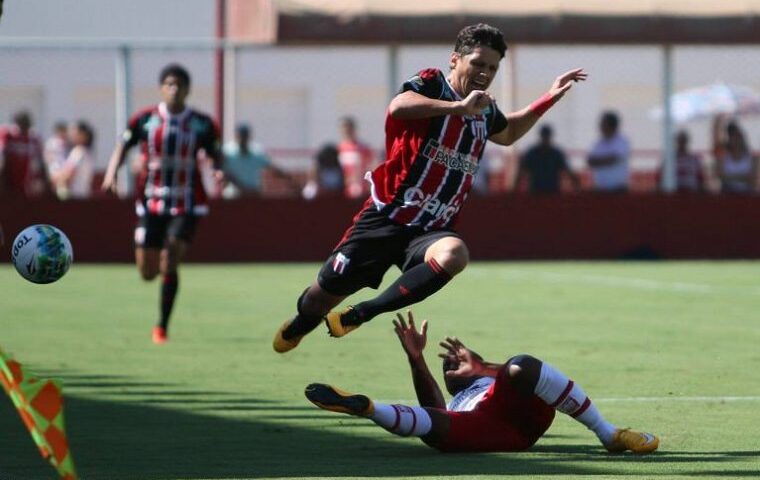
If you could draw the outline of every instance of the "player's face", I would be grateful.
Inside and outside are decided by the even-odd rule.
[[[184,107],[185,101],[189,93],[189,87],[181,80],[177,76],[170,75],[166,77],[161,85],[160,89],[162,101],[165,102],[170,109],[180,109]]]
[[[450,370],[456,370],[459,366],[458,362],[453,361],[448,358],[444,358],[442,364],[444,375],[444,380],[446,388],[450,395],[454,395],[467,388],[476,380],[481,377],[468,377],[464,378],[454,377],[450,377],[444,373]]]
[[[451,54],[450,64],[452,68],[451,73],[452,85],[462,97],[465,97],[474,90],[485,90],[489,87],[497,72],[501,58],[499,53],[495,50],[486,46],[481,46],[475,48],[472,52],[466,55],[461,55],[455,52]]]

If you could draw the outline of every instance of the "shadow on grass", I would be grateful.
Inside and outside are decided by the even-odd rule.
[[[320,412],[309,406],[282,405],[240,396],[241,408],[246,411],[259,402],[255,411],[242,418],[222,417],[235,400],[223,395],[218,400],[206,399],[203,412],[174,409],[135,401],[93,399],[78,396],[73,388],[67,395],[66,414],[68,434],[80,474],[85,480],[108,479],[174,480],[194,478],[217,479],[273,477],[278,478],[299,478],[315,476],[348,477],[379,477],[503,475],[635,475],[682,474],[707,477],[752,476],[753,472],[737,470],[694,471],[694,463],[715,467],[725,462],[740,461],[758,457],[759,452],[665,452],[645,457],[605,455],[589,438],[589,445],[556,444],[557,437],[547,436],[528,453],[514,454],[443,455],[412,439],[397,439],[378,430],[376,438],[365,436],[370,429],[366,420]],[[0,478],[27,480],[54,479],[53,470],[41,460],[7,397],[0,404]],[[191,392],[172,389],[177,405],[187,401]],[[206,413],[206,408],[220,414]],[[307,420],[310,426],[300,425]]]

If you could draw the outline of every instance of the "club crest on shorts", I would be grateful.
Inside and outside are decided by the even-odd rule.
[[[339,252],[335,257],[332,263],[332,267],[334,271],[338,274],[343,274],[346,268],[350,262],[350,258],[346,256]]]

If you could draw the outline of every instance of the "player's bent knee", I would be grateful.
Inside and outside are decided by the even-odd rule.
[[[531,370],[536,368],[540,368],[541,364],[540,360],[528,354],[521,354],[513,357],[506,363],[510,366],[518,366],[521,370],[524,369]]]
[[[433,256],[440,265],[451,275],[455,275],[463,271],[469,262],[469,252],[464,242],[458,239],[452,239],[436,249]]]
[[[522,354],[511,358],[506,365],[506,372],[510,382],[521,392],[525,394],[532,394],[539,380],[542,364],[540,360],[530,355]]]

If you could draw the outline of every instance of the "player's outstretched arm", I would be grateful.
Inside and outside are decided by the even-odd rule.
[[[490,105],[493,100],[489,93],[482,90],[474,90],[464,99],[457,101],[449,101],[430,98],[413,91],[407,91],[396,95],[389,105],[389,115],[395,119],[420,119],[446,115],[473,115],[477,114]]]
[[[407,310],[408,324],[402,315],[397,313],[397,320],[393,320],[394,329],[409,360],[414,385],[418,401],[422,407],[445,409],[446,404],[439,386],[433,377],[426,363],[423,353],[427,339],[427,330],[428,324],[427,320],[423,320],[420,331],[417,331],[412,312]]]
[[[538,120],[544,113],[563,97],[568,90],[578,81],[585,81],[589,75],[581,68],[577,68],[566,72],[556,78],[550,89],[541,97],[526,107],[520,110],[507,115],[508,124],[505,129],[493,135],[489,139],[493,142],[504,145],[510,145],[523,136]]]
[[[496,377],[504,365],[485,361],[479,354],[469,349],[457,337],[446,337],[446,339],[438,344],[445,350],[438,355],[459,367],[455,369],[446,371],[446,375],[452,377],[459,377],[463,378],[475,376],[481,376]]]
[[[113,152],[109,161],[101,188],[103,192],[116,192],[116,175],[118,170],[125,158],[128,150],[125,144],[120,142],[118,143]]]

